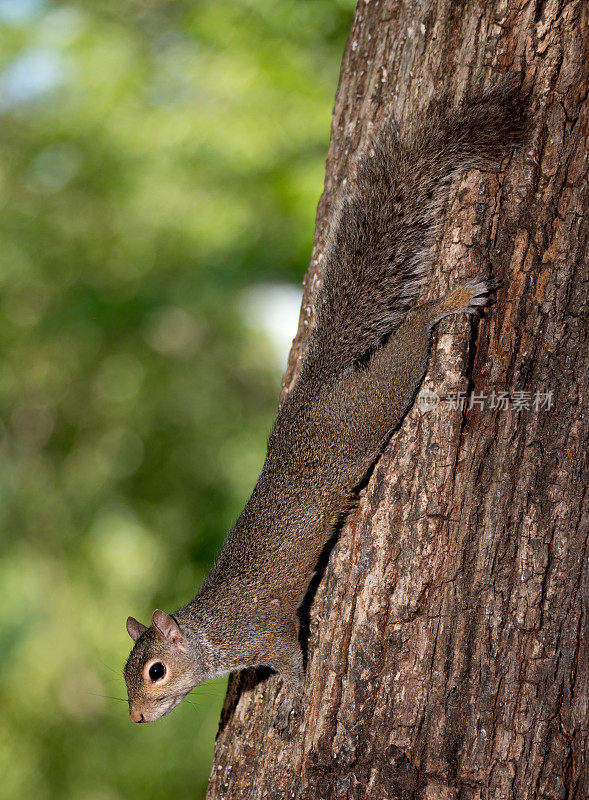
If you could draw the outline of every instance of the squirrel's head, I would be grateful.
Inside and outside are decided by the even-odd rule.
[[[194,676],[194,662],[190,652],[189,631],[183,632],[177,621],[171,616],[157,609],[152,615],[152,627],[147,627],[132,617],[127,618],[126,628],[135,643],[125,667],[124,673],[128,694],[130,720],[134,722],[151,722],[168,713],[183,699],[200,680]]]

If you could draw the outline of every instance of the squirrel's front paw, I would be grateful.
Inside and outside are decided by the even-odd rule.
[[[277,710],[274,726],[281,737],[289,739],[302,713],[302,701],[304,676],[303,655],[298,639],[294,635],[294,625],[290,635],[286,635],[278,640],[280,645],[277,649],[271,665],[283,678],[282,697]]]
[[[289,686],[284,688],[284,694],[278,706],[274,722],[274,726],[278,733],[283,739],[287,739],[291,737],[302,716],[303,706],[301,691],[295,690],[293,686]]]

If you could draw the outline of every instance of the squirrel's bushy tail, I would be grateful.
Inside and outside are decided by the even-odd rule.
[[[363,358],[400,324],[418,294],[422,277],[431,264],[430,251],[437,232],[441,208],[450,182],[457,172],[473,166],[496,165],[521,140],[523,127],[516,91],[511,88],[499,88],[456,109],[441,103],[428,110],[418,126],[412,126],[405,136],[397,136],[390,125],[358,163],[355,178],[335,217],[327,245],[323,284],[317,303],[317,322],[305,361],[305,369],[328,378],[340,374]]]

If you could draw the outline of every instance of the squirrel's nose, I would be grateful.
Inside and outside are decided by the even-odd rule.
[[[137,723],[141,723],[145,722],[145,719],[143,713],[135,710],[130,710],[129,714],[131,721]]]

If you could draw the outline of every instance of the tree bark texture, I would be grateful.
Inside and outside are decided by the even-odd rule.
[[[471,171],[452,186],[433,270],[422,295],[433,298],[461,279],[491,269],[504,285],[479,322],[463,316],[443,321],[437,331],[425,385],[441,396],[439,407],[426,413],[414,405],[371,473],[330,554],[311,605],[304,715],[282,735],[274,722],[282,694],[280,678],[246,672],[231,678],[217,740],[208,798],[424,800],[586,800],[589,796],[588,761],[587,513],[583,518],[584,408],[587,404],[586,327],[582,314],[587,278],[587,6],[580,0],[478,0],[360,0],[344,57],[335,107],[324,194],[319,204],[313,257],[306,280],[304,303],[283,391],[291,387],[313,320],[314,298],[322,277],[322,252],[334,198],[356,153],[389,118],[410,119],[434,97],[448,91],[459,100],[466,92],[481,91],[507,70],[521,76],[522,93],[530,98],[535,131],[528,147],[505,162],[501,173]],[[511,401],[506,409],[448,402],[458,392],[490,395],[508,391]],[[517,397],[533,402],[537,392],[553,392],[551,409],[517,410]]]

